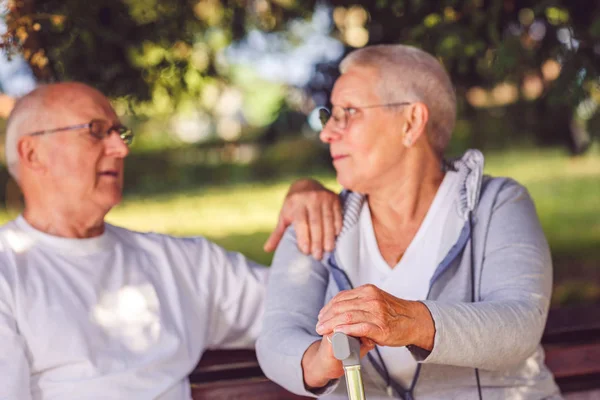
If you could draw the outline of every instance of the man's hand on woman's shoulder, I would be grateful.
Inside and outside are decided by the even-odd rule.
[[[332,251],[335,245],[335,238],[340,233],[342,226],[342,209],[338,195],[326,188],[316,180],[310,179],[300,179],[292,184],[285,198],[276,227],[264,245],[264,250],[268,252],[274,251],[283,236],[285,230],[289,225],[293,225],[295,230],[299,249],[305,254],[310,254],[317,259],[321,259],[324,252]]]

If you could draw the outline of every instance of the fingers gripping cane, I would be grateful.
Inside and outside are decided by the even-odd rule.
[[[347,385],[347,389],[349,400],[365,400],[364,388],[362,380],[360,361],[360,342],[358,338],[348,336],[342,332],[338,332],[333,335],[331,340],[335,359],[342,361]]]

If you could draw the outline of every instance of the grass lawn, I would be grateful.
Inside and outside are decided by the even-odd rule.
[[[555,290],[553,300],[555,304],[600,300],[600,151],[597,147],[584,157],[570,158],[560,150],[541,150],[506,152],[488,155],[486,162],[486,172],[496,176],[509,176],[515,178],[527,187],[534,198],[541,221],[551,246],[555,263]],[[239,251],[258,261],[266,264],[270,263],[271,255],[262,252],[262,246],[275,224],[281,203],[291,180],[272,183],[250,183],[231,186],[205,187],[188,190],[184,192],[148,197],[127,197],[122,204],[113,210],[108,217],[109,222],[132,229],[182,235],[204,235],[229,249]],[[330,187],[338,190],[334,175],[317,177]],[[9,214],[3,214],[0,219],[10,218]]]

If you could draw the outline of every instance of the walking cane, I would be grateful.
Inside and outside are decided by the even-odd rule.
[[[347,385],[347,389],[349,400],[365,400],[364,388],[362,380],[360,361],[360,342],[358,338],[348,336],[342,332],[338,332],[333,335],[331,340],[335,359],[342,361]]]

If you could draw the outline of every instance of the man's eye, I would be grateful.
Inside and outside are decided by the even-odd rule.
[[[357,113],[358,110],[355,108],[350,107],[346,108],[346,109],[349,115],[353,115]]]
[[[90,131],[90,135],[95,139],[100,140],[104,139],[103,138],[102,134],[96,131]]]

